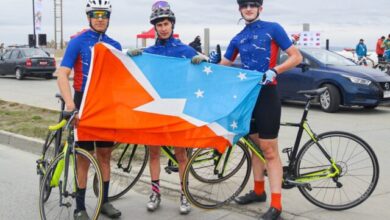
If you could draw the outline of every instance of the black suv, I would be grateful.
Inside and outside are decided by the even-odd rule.
[[[50,57],[50,54],[39,48],[13,48],[4,53],[0,57],[0,75],[15,75],[16,79],[20,80],[27,76],[34,76],[43,77],[47,79],[53,78],[53,74],[56,69],[56,63],[54,58]]]

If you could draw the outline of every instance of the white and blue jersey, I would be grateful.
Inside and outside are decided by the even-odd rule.
[[[157,39],[155,45],[152,46],[145,49],[144,52],[152,54],[155,54],[165,56],[181,58],[186,58],[190,59],[196,55],[197,55],[197,52],[191,47],[182,43],[181,41],[172,37],[169,37],[171,38],[165,40]]]
[[[262,21],[259,20],[246,25],[244,29],[233,38],[230,43],[225,54],[225,58],[233,62],[239,53],[243,69],[254,70],[261,72],[265,72],[270,69],[276,66],[279,49],[286,50],[292,46],[292,42],[283,28],[278,23]],[[276,85],[276,82],[272,83]]]
[[[74,84],[73,86],[76,92],[83,92],[85,88],[88,76],[91,60],[91,51],[94,45],[99,42],[103,42],[111,45],[120,51],[122,49],[120,43],[112,39],[105,34],[98,33],[93,31],[89,29],[81,33],[70,40],[61,64],[62,67],[66,67],[74,70]]]

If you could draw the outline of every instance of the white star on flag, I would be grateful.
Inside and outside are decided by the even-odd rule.
[[[205,71],[206,75],[212,74],[210,73],[214,72],[211,70],[211,66],[205,66],[203,70],[204,73]]]
[[[229,126],[234,130],[238,128],[238,125],[236,121],[233,121],[231,125]]]
[[[233,99],[237,99],[238,98],[236,94],[235,96],[234,94]]]
[[[247,73],[244,73],[240,72],[238,76],[237,74],[237,76],[241,81],[247,79],[246,74]]]
[[[199,89],[193,94],[195,94],[197,98],[203,98],[204,96],[204,91],[202,91]]]

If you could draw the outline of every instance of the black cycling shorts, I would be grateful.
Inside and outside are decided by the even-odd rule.
[[[114,142],[102,141],[79,141],[75,144],[79,147],[88,151],[94,151],[95,147],[98,148],[105,148],[112,147],[114,144]],[[74,95],[74,101],[77,109],[80,109],[81,104],[83,96],[83,94],[82,92],[78,92],[76,91]]]
[[[281,101],[280,101],[277,89],[275,85],[268,85],[262,87],[255,106],[252,116],[252,120],[250,126],[250,134],[258,133],[260,139],[274,139],[278,137],[280,127],[281,115]]]

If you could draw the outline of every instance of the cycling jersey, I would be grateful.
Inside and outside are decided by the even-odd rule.
[[[244,29],[232,39],[225,54],[225,58],[233,62],[239,53],[243,69],[255,70],[260,72],[264,72],[271,68],[275,67],[276,65],[279,48],[285,50],[292,46],[292,42],[283,28],[278,23],[262,21],[259,20],[246,25]],[[276,85],[276,81],[272,83]]]
[[[89,29],[70,40],[61,64],[62,67],[66,67],[74,70],[74,86],[75,91],[79,92],[83,92],[85,88],[88,76],[91,60],[91,50],[94,45],[99,42],[103,42],[111,45],[120,51],[122,49],[120,44],[116,41],[112,39],[105,34],[98,33],[93,31]]]
[[[145,49],[144,52],[154,54],[165,56],[183,58],[189,58],[189,59],[197,55],[197,52],[191,47],[182,43],[181,41],[172,37],[169,37],[171,38],[165,40],[159,39],[157,39],[155,45],[152,46]]]

